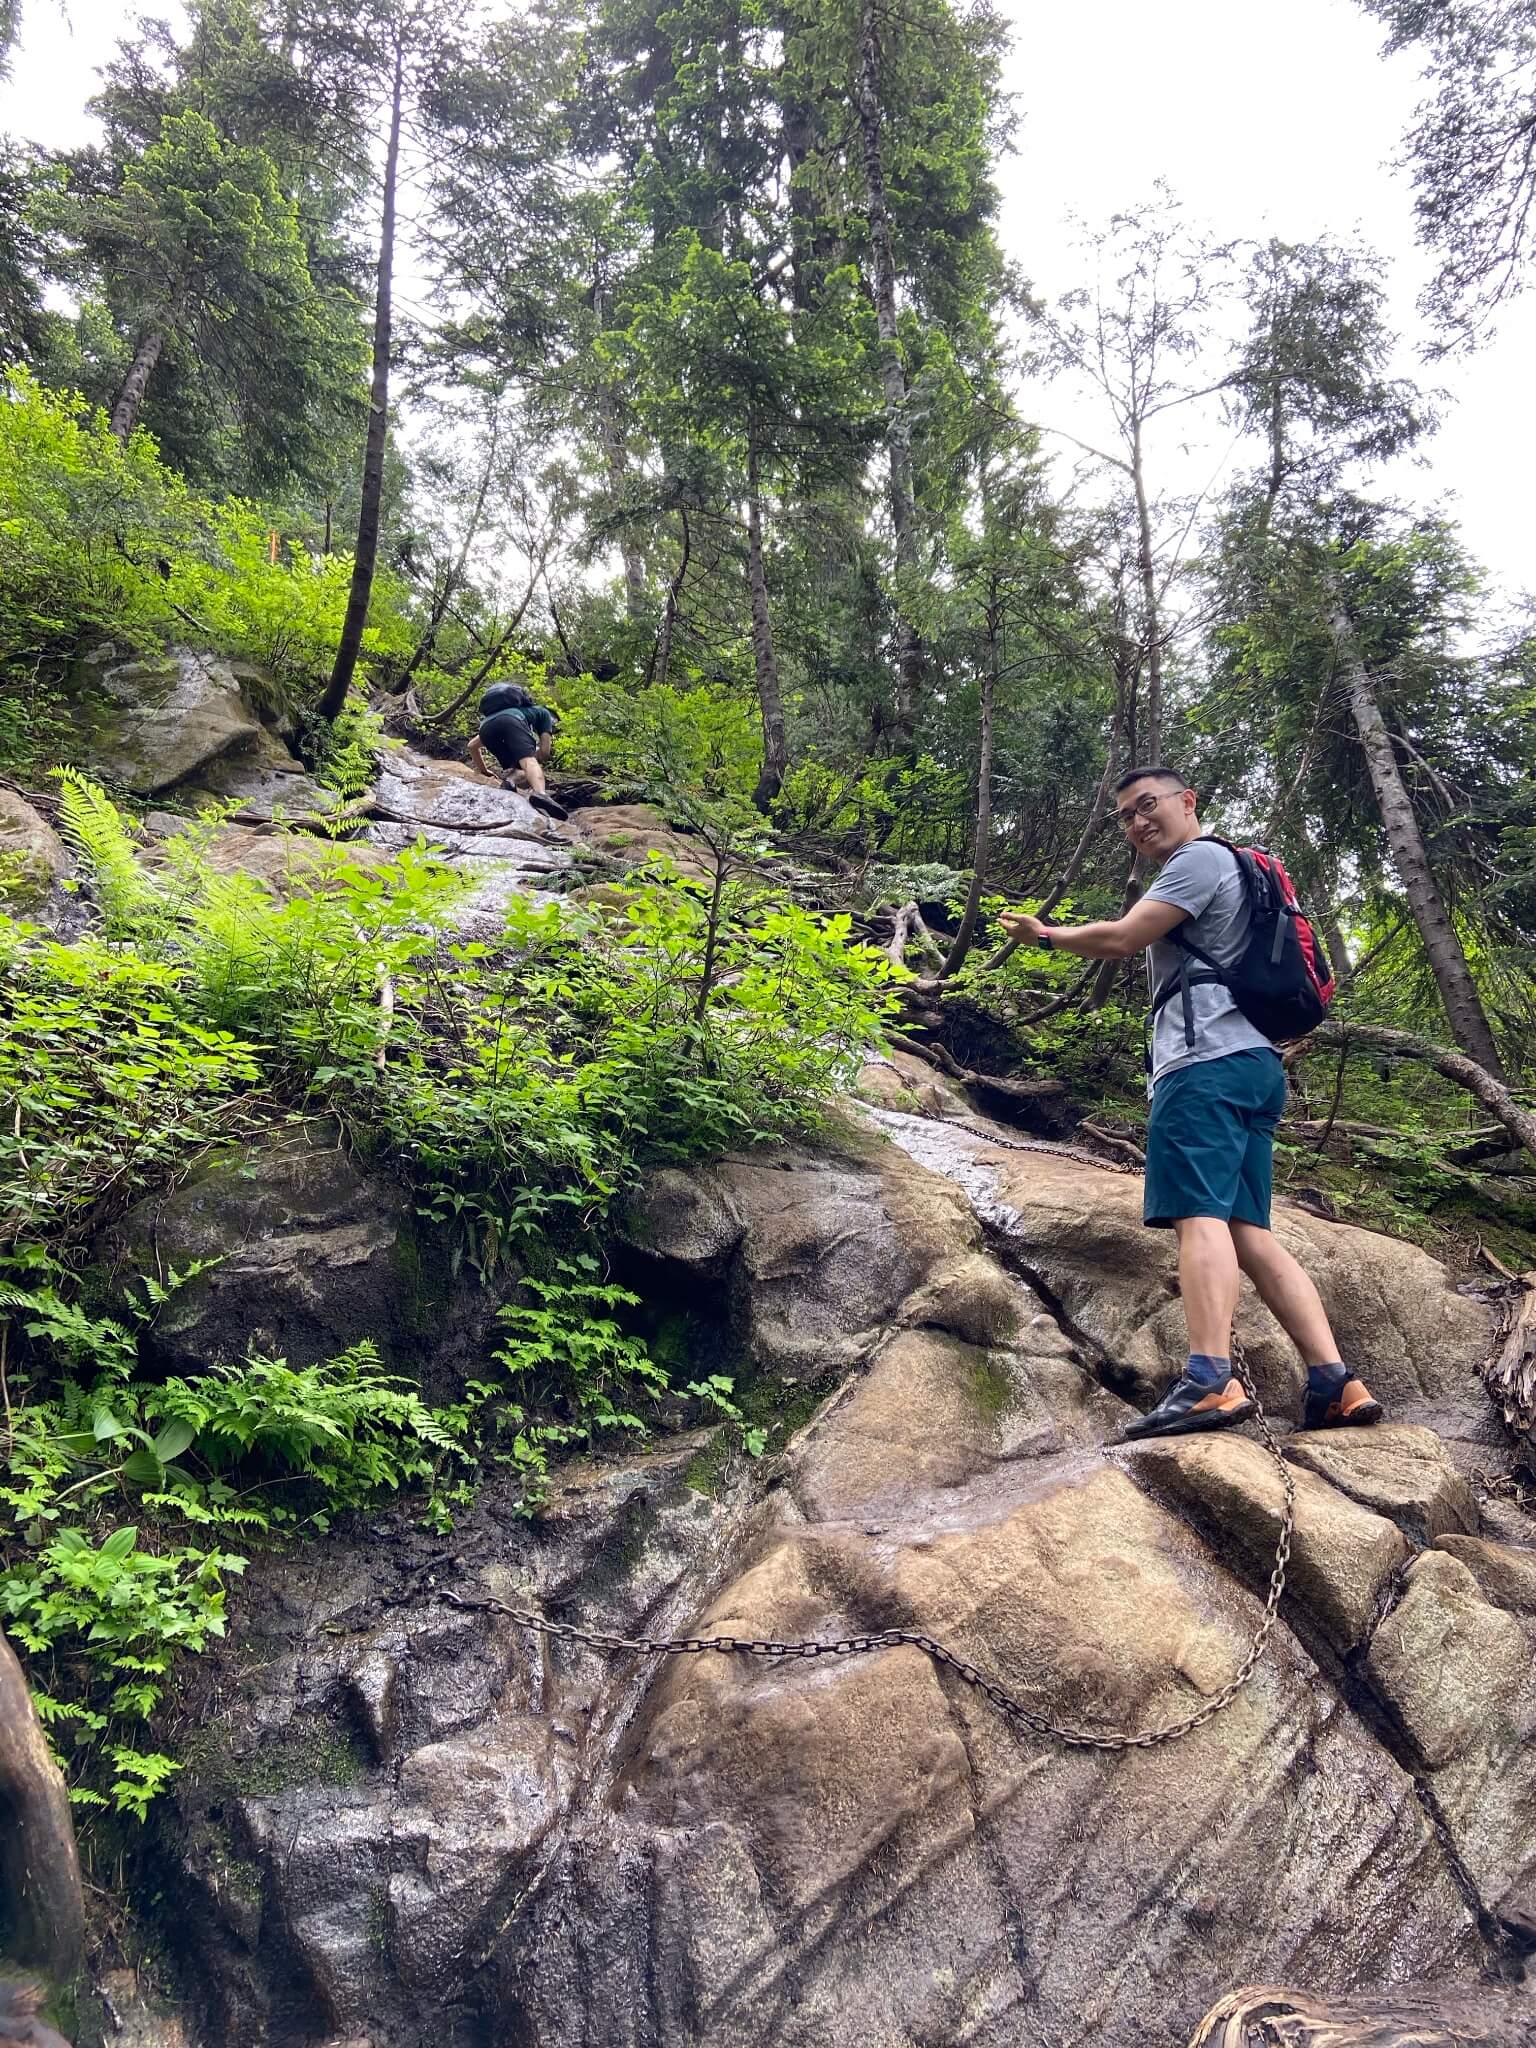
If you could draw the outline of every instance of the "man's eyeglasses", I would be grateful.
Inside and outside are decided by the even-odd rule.
[[[1130,831],[1136,819],[1150,818],[1157,805],[1169,797],[1182,795],[1182,791],[1166,791],[1159,795],[1145,793],[1130,806],[1116,809],[1114,815],[1122,831]]]

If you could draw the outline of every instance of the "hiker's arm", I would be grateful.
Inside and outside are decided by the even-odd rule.
[[[492,773],[486,762],[483,746],[478,737],[472,737],[468,743],[468,751],[475,766],[481,774],[489,775]]]
[[[1098,921],[1075,927],[1051,926],[1026,913],[1005,913],[999,921],[1007,935],[1026,944],[1038,944],[1048,932],[1052,947],[1092,959],[1126,959],[1165,935],[1189,915],[1181,906],[1144,896],[1120,919]]]

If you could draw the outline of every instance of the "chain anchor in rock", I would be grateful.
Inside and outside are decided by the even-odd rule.
[[[926,1633],[899,1627],[835,1640],[778,1641],[721,1635],[672,1638],[629,1637],[558,1621],[489,1597],[471,1599],[439,1587],[437,1596],[457,1609],[498,1613],[543,1636],[574,1642],[605,1652],[664,1657],[713,1653],[777,1660],[849,1657],[901,1646],[915,1647],[987,1699],[1010,1723],[1066,1746],[1112,1752],[1153,1747],[1191,1734],[1229,1706],[1252,1678],[1274,1626],[1284,1589],[1294,1527],[1295,1485],[1293,1473],[1272,1433],[1239,1346],[1233,1342],[1233,1368],[1255,1405],[1255,1421],[1282,1480],[1284,1506],[1265,1606],[1243,1660],[1231,1680],[1194,1713],[1141,1732],[1109,1732],[1058,1724],[1012,1695],[998,1681]]]

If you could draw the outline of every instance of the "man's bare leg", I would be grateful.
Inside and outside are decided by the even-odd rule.
[[[1294,1343],[1308,1367],[1308,1389],[1303,1418],[1303,1428],[1368,1424],[1381,1420],[1382,1410],[1363,1380],[1343,1367],[1337,1342],[1314,1283],[1296,1259],[1264,1227],[1235,1221],[1231,1226],[1238,1261],[1266,1305]]]
[[[1283,1327],[1309,1367],[1339,1361],[1339,1348],[1316,1287],[1300,1263],[1280,1244],[1271,1231],[1257,1225],[1233,1221],[1230,1227],[1237,1263],[1252,1282],[1262,1301]]]
[[[1189,1354],[1222,1360],[1230,1358],[1232,1325],[1240,1290],[1241,1274],[1232,1228],[1223,1218],[1195,1217],[1176,1221],[1174,1227],[1178,1241],[1180,1290],[1186,1321]],[[1235,1375],[1197,1402],[1193,1412],[1228,1411],[1245,1405],[1247,1397]]]

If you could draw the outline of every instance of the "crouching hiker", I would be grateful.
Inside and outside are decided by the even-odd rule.
[[[1273,1134],[1285,1106],[1287,1083],[1274,1039],[1300,1035],[1321,1020],[1332,989],[1330,973],[1282,868],[1270,856],[1203,835],[1194,794],[1172,770],[1156,765],[1128,773],[1117,786],[1117,819],[1139,853],[1161,864],[1148,890],[1123,917],[1074,927],[1050,927],[1022,912],[1001,919],[1009,937],[1093,959],[1123,959],[1147,947],[1153,996],[1144,1222],[1176,1231],[1189,1354],[1185,1369],[1155,1408],[1126,1427],[1130,1438],[1229,1428],[1254,1412],[1230,1364],[1231,1330],[1243,1273],[1298,1348],[1308,1368],[1303,1429],[1377,1423],[1383,1411],[1360,1378],[1344,1364],[1316,1287],[1270,1230]]]
[[[514,788],[519,774],[526,782],[530,802],[545,815],[562,820],[569,814],[547,791],[543,764],[549,758],[556,721],[553,711],[538,703],[521,685],[499,684],[488,689],[480,701],[481,721],[476,736],[469,741],[469,753],[478,771],[501,781],[504,787]],[[486,755],[494,757],[497,767],[491,768]]]

